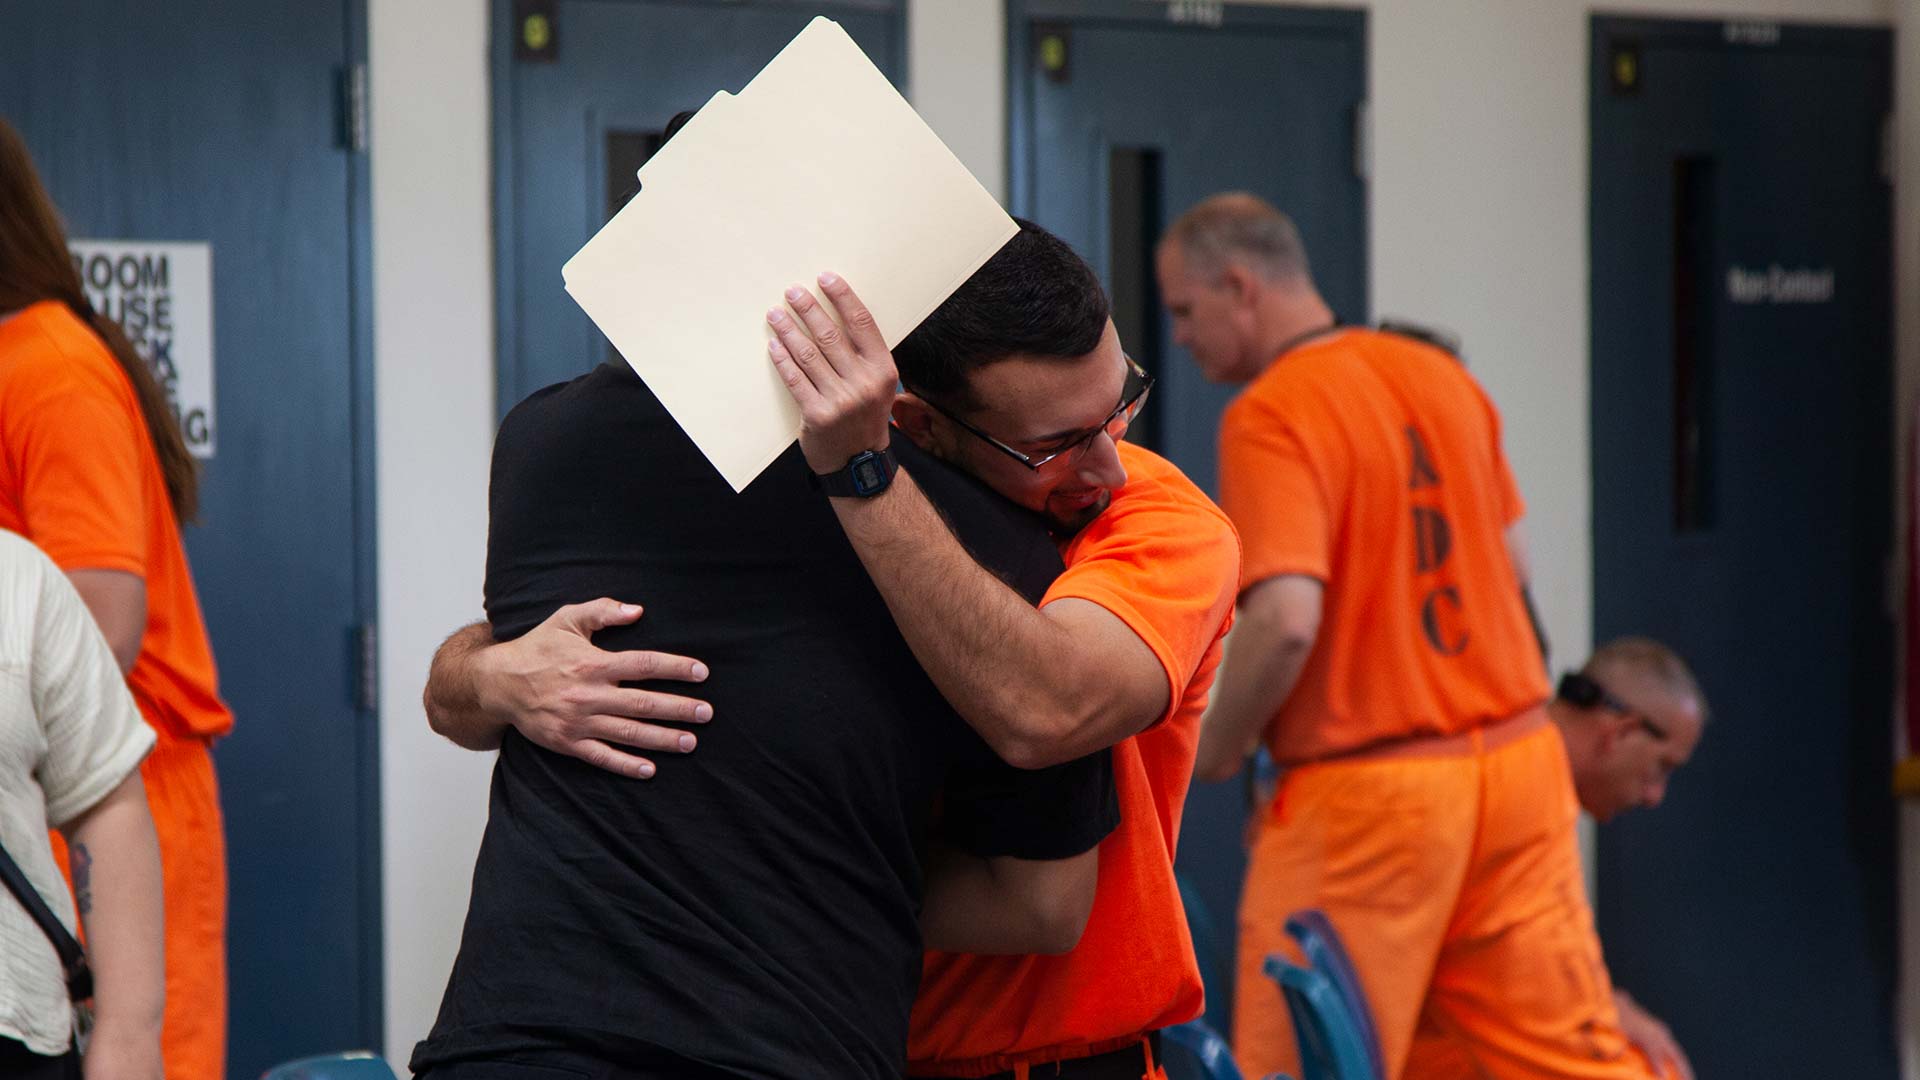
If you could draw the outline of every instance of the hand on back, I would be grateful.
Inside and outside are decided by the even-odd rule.
[[[632,751],[688,753],[698,744],[693,733],[656,723],[699,724],[712,718],[711,706],[700,700],[662,692],[623,687],[621,683],[662,680],[697,683],[707,678],[707,666],[691,658],[652,651],[608,651],[593,645],[592,634],[607,627],[632,624],[641,616],[641,607],[603,599],[563,607],[522,637],[486,647],[476,655],[475,683],[482,709],[508,723],[534,744],[630,778],[645,779],[655,774],[655,762]]]

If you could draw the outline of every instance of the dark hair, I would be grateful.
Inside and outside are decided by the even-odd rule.
[[[23,139],[6,120],[0,118],[0,312],[12,312],[42,301],[60,301],[101,339],[130,380],[163,474],[171,506],[178,522],[192,521],[196,515],[198,472],[173,409],[148,363],[139,355],[116,322],[93,309],[84,292],[56,210],[39,179]]]
[[[663,130],[660,145],[663,146],[673,138],[697,113],[697,108],[678,112],[672,116]]]
[[[1020,231],[893,350],[902,381],[910,390],[961,405],[973,405],[969,377],[978,369],[1016,356],[1073,361],[1095,350],[1110,317],[1110,303],[1094,270],[1062,240],[1030,221],[1015,218]]]
[[[653,148],[649,155],[656,154],[696,115],[697,110],[683,110],[673,115],[662,130],[659,141]],[[614,210],[608,215],[609,219],[623,209],[642,189],[636,177],[614,203]]]

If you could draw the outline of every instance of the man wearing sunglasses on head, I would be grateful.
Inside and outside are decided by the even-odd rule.
[[[1629,637],[1614,640],[1597,649],[1582,670],[1565,675],[1548,710],[1564,742],[1580,805],[1602,824],[1633,808],[1658,808],[1674,772],[1690,760],[1699,745],[1710,712],[1704,694],[1684,661],[1666,646],[1646,638]],[[1692,1080],[1691,1064],[1667,1027],[1619,988],[1614,990],[1624,1032],[1664,1075]]]
[[[1581,808],[1602,824],[1633,808],[1655,809],[1663,801],[1671,775],[1691,758],[1702,737],[1709,710],[1704,695],[1684,661],[1664,645],[1646,638],[1629,637],[1614,640],[1597,649],[1582,669],[1565,674],[1546,710],[1562,740]],[[1621,1028],[1653,1074],[1665,1080],[1694,1080],[1691,1063],[1668,1027],[1617,986],[1612,990]],[[1436,1028],[1423,1028],[1415,1039],[1405,1074],[1434,1080],[1480,1076],[1456,1039]]]
[[[1614,640],[1597,649],[1582,670],[1565,675],[1548,710],[1565,743],[1580,805],[1601,824],[1629,809],[1655,809],[1663,802],[1671,775],[1691,759],[1703,735],[1709,711],[1703,693],[1688,666],[1668,647],[1646,638],[1629,637]]]

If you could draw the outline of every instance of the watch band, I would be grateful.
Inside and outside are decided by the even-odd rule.
[[[813,474],[813,485],[833,497],[852,497],[867,498],[881,493],[889,487],[898,468],[897,461],[889,450],[867,450],[853,457],[843,469],[831,473]]]

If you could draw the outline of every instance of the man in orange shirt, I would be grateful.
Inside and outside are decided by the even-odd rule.
[[[1025,1076],[1060,1062],[1081,1077],[1158,1075],[1155,1032],[1199,1015],[1204,994],[1173,875],[1175,846],[1202,713],[1232,602],[1238,551],[1226,517],[1168,462],[1120,440],[1152,383],[1122,352],[1098,278],[1062,241],[1024,221],[1018,235],[900,345],[896,361],[846,282],[823,274],[819,287],[840,314],[844,332],[803,289],[788,293],[792,310],[769,313],[778,341],[772,354],[806,417],[800,446],[825,486],[849,478],[832,506],[917,658],[950,703],[1010,763],[1037,768],[1111,746],[1122,823],[1099,848],[1100,878],[1092,915],[1077,948],[1059,957],[929,955],[913,1018],[909,1071],[921,1077]],[[595,715],[687,720],[685,701],[618,701],[611,686],[589,687],[560,673],[602,663],[580,634],[556,630],[481,648],[485,631],[457,634],[436,658],[428,708],[438,730],[470,735],[475,725],[514,725],[535,742],[595,760]],[[972,560],[908,473],[885,463],[889,419],[918,444],[1046,519],[1061,544],[1066,568],[1037,609]],[[626,744],[674,752],[676,730],[619,728]],[[860,495],[862,460],[889,480]]]
[[[1659,807],[1673,773],[1689,761],[1701,741],[1709,712],[1704,694],[1684,661],[1668,647],[1647,638],[1629,637],[1612,640],[1595,651],[1581,671],[1564,676],[1548,710],[1564,744],[1580,805],[1602,825],[1629,809]],[[1614,990],[1623,1029],[1636,1047],[1659,1069],[1682,1080],[1693,1080],[1691,1064],[1669,1029],[1623,990]]]
[[[1646,638],[1630,637],[1613,640],[1597,649],[1583,668],[1564,676],[1547,710],[1564,746],[1581,808],[1602,824],[1633,808],[1656,808],[1663,800],[1672,774],[1691,758],[1702,737],[1708,712],[1704,694],[1684,661],[1664,645]],[[1613,993],[1623,1033],[1659,1076],[1673,1080],[1694,1080],[1690,1061],[1668,1027],[1618,986]],[[1436,1079],[1479,1075],[1457,1041],[1445,1033],[1423,1027],[1408,1058],[1407,1075]]]
[[[1249,1076],[1300,1068],[1283,997],[1260,970],[1267,954],[1292,950],[1282,925],[1290,912],[1315,906],[1327,912],[1351,951],[1375,1017],[1388,1077],[1427,1075],[1407,1064],[1417,1031],[1451,1037],[1472,1074],[1504,1078],[1647,1076],[1644,1062],[1626,1051],[1585,895],[1574,832],[1578,809],[1565,755],[1543,708],[1549,692],[1521,593],[1526,577],[1520,499],[1501,448],[1498,412],[1453,356],[1412,338],[1338,326],[1313,285],[1298,232],[1284,215],[1252,195],[1227,194],[1204,201],[1171,226],[1157,253],[1158,279],[1179,340],[1212,381],[1249,384],[1224,414],[1220,442],[1221,500],[1244,542],[1237,626],[1203,730],[1196,775],[1213,781],[1231,776],[1262,740],[1286,772],[1253,842],[1243,900],[1234,1030],[1236,1051]]]
[[[978,1077],[1066,1066],[1078,1075],[1139,1077],[1156,1071],[1153,1032],[1199,1014],[1204,995],[1171,868],[1198,730],[1231,603],[1238,549],[1224,517],[1175,467],[1119,439],[1151,382],[1122,351],[1098,278],[1062,241],[1024,221],[1018,235],[890,354],[848,285],[829,273],[819,281],[846,332],[801,288],[787,292],[796,316],[774,310],[772,356],[802,412],[801,448],[815,471],[827,474],[886,444],[889,417],[915,442],[1046,518],[1061,541],[1066,569],[1036,610],[972,563],[907,474],[874,498],[834,498],[834,510],[919,659],[955,708],[1010,762],[1036,767],[1111,745],[1123,824],[1100,848],[1101,876],[1092,916],[1076,950],[1055,958],[930,955],[914,1014],[909,1073],[924,1077]]]

